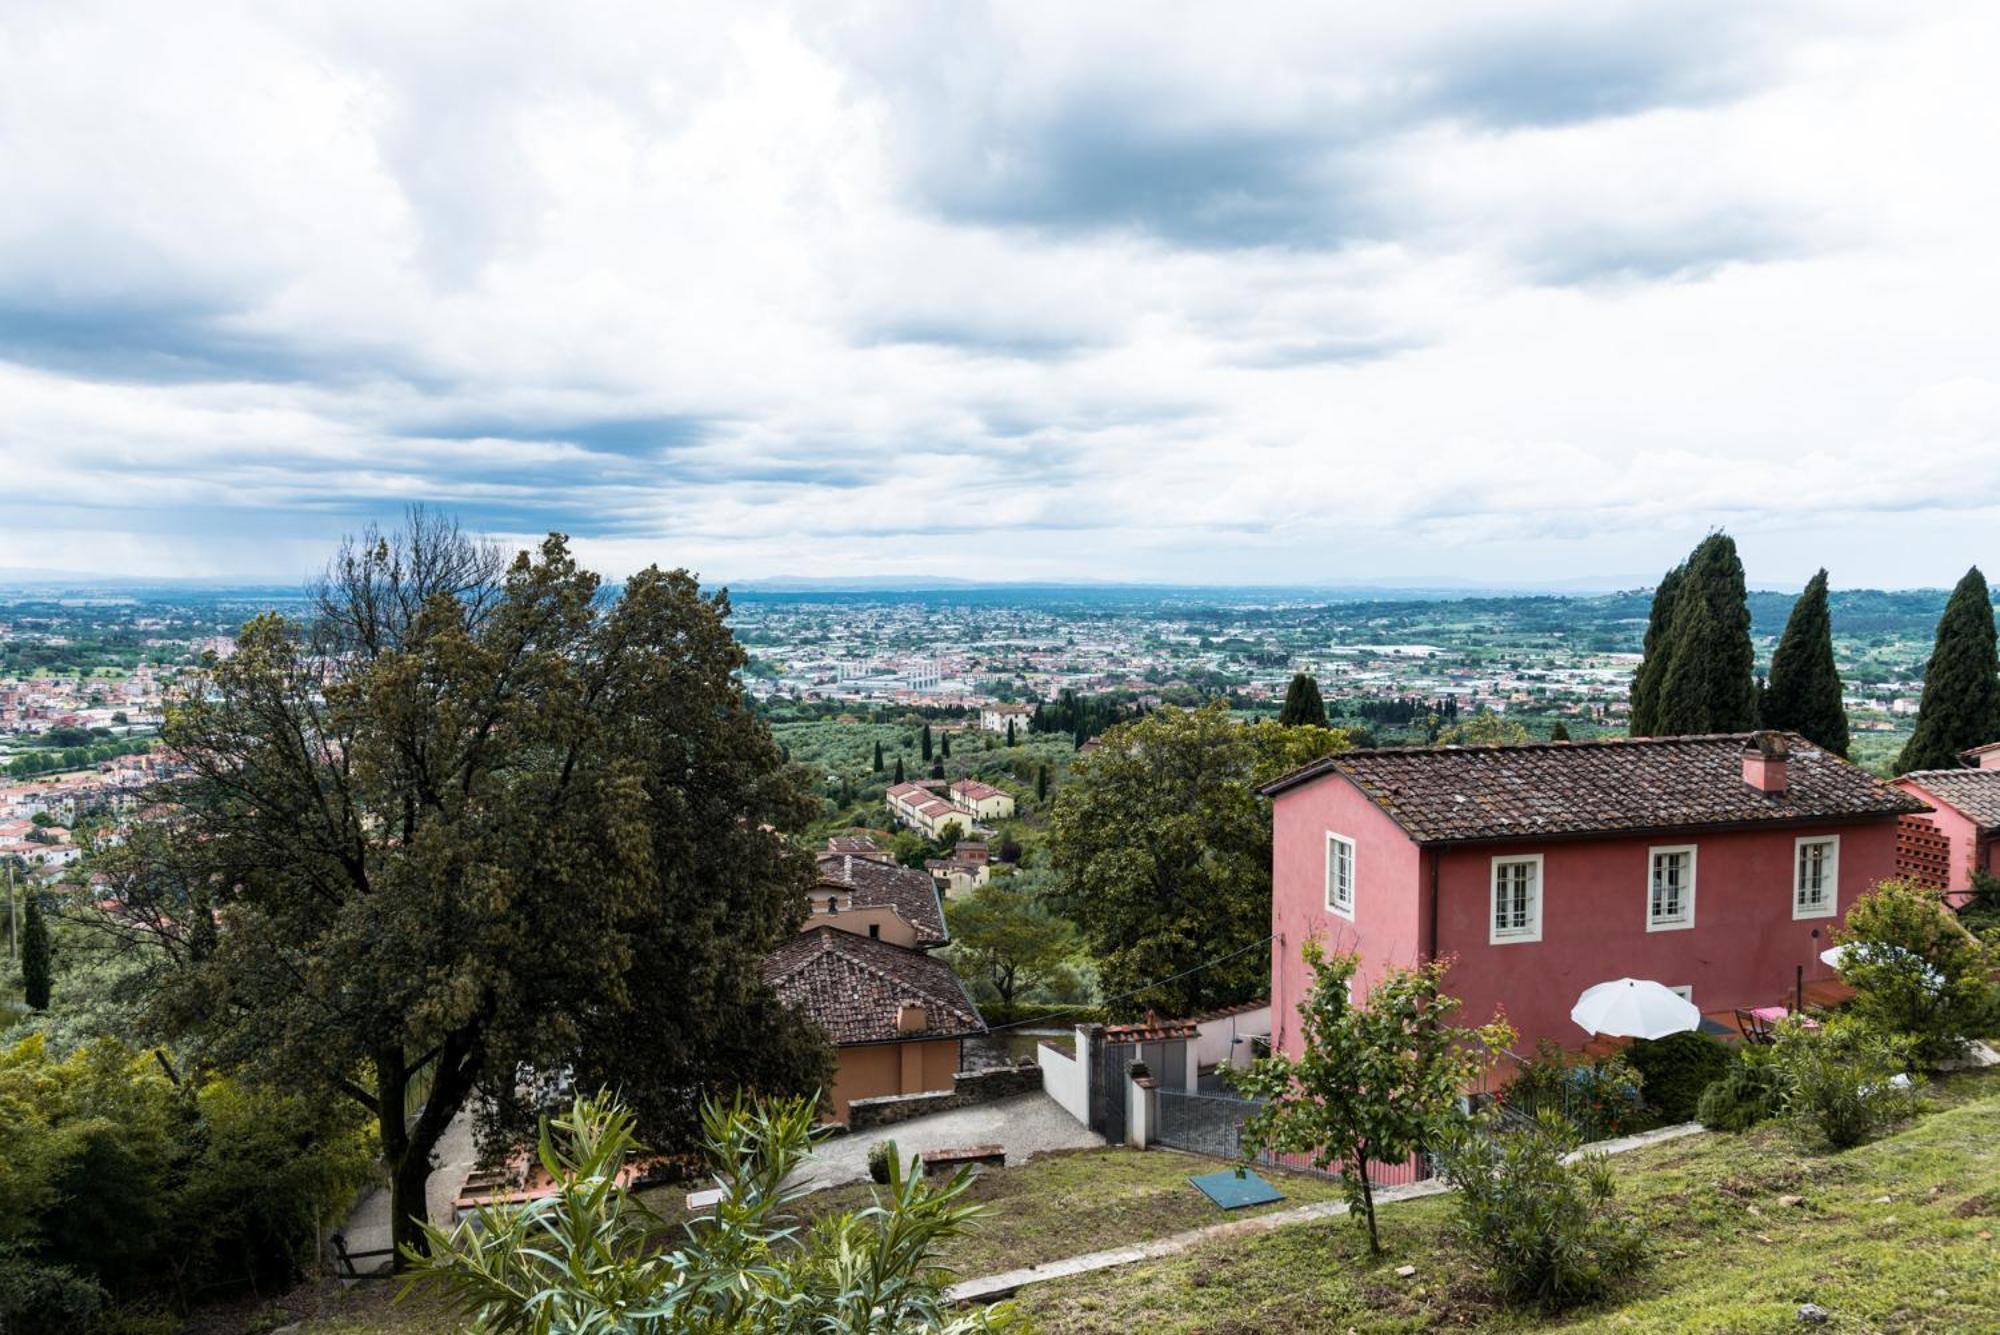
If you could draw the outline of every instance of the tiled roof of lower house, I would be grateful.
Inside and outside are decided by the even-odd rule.
[[[1766,795],[1744,781],[1741,758],[1755,734],[1711,735],[1494,746],[1371,749],[1336,753],[1267,784],[1261,791],[1271,797],[1320,778],[1337,776],[1354,784],[1420,844],[1885,816],[1922,811],[1925,805],[1841,758],[1790,734],[1786,792]]]
[[[2000,770],[1970,769],[1912,771],[1900,777],[1961,812],[1983,829],[2000,828]]]
[[[824,852],[815,859],[821,882],[836,885],[849,892],[855,908],[890,907],[913,926],[919,946],[941,945],[950,940],[935,883],[927,873],[870,857]]]
[[[786,1004],[803,1010],[825,1030],[834,1043],[842,1045],[958,1037],[985,1031],[984,1023],[953,970],[942,961],[916,951],[830,927],[817,927],[800,933],[771,952],[764,961],[762,975]],[[912,1032],[899,1028],[899,1010],[911,1002],[924,1008],[926,1024]]]

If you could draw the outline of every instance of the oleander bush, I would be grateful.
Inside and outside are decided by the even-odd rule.
[[[1834,1150],[1859,1145],[1883,1130],[1915,1114],[1919,1080],[1908,1071],[1916,1046],[1907,1036],[1884,1033],[1858,1018],[1838,1018],[1813,1031],[1795,1019],[1781,1023],[1772,1057],[1783,1079],[1785,1113],[1801,1134]]]
[[[1491,1122],[1469,1122],[1447,1137],[1438,1155],[1445,1175],[1456,1190],[1457,1234],[1461,1243],[1480,1257],[1505,1301],[1555,1313],[1601,1299],[1622,1279],[1645,1264],[1647,1250],[1641,1226],[1617,1210],[1614,1174],[1601,1153],[1568,1158],[1582,1143],[1576,1128],[1552,1109],[1544,1108],[1530,1127],[1500,1132]]]

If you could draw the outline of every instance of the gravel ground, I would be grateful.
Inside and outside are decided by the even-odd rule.
[[[1044,1151],[1101,1147],[1104,1139],[1081,1124],[1045,1093],[1035,1092],[900,1123],[891,1127],[829,1139],[813,1152],[803,1170],[820,1186],[834,1186],[867,1179],[867,1152],[879,1140],[894,1139],[903,1158],[915,1153],[996,1143],[1005,1146],[1007,1165],[1015,1166]]]

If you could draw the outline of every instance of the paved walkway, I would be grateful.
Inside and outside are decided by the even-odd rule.
[[[1046,1094],[1038,1091],[904,1122],[893,1126],[830,1138],[813,1151],[800,1173],[819,1186],[835,1186],[866,1179],[869,1148],[879,1141],[893,1139],[905,1161],[914,1153],[995,1143],[1005,1147],[1007,1166],[1018,1166],[1036,1154],[1056,1150],[1102,1147],[1104,1139],[1082,1125]]]
[[[1176,1254],[1207,1242],[1264,1233],[1278,1228],[1347,1214],[1345,1201],[1326,1201],[1255,1217],[1207,1226],[1142,1243],[1091,1253],[961,1282],[947,1289],[947,1298],[954,1303],[995,1302],[1029,1285],[1122,1266]],[[1576,1153],[1618,1154],[1649,1145],[1702,1133],[1699,1123],[1688,1123],[1591,1145]],[[1373,1195],[1377,1206],[1448,1193],[1450,1187],[1440,1178],[1405,1186],[1380,1190]]]
[[[429,1219],[434,1223],[447,1224],[453,1217],[452,1206],[477,1162],[471,1113],[463,1110],[446,1129],[432,1155],[436,1167],[428,1180],[426,1193]],[[390,1194],[385,1184],[371,1190],[358,1201],[343,1229],[350,1252],[384,1249],[390,1247]],[[362,1263],[359,1268],[385,1270],[391,1265],[389,1257],[378,1257]]]

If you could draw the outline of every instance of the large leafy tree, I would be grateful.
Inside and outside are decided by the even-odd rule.
[[[310,623],[262,615],[166,719],[165,740],[193,771],[126,849],[127,893],[186,901],[167,921],[222,927],[172,943],[178,962],[163,993],[165,1016],[211,1060],[303,1093],[355,1099],[374,1116],[390,1174],[395,1243],[415,1247],[433,1147],[476,1091],[484,1125],[498,1131],[528,1122],[544,1081],[617,1079],[655,1146],[671,1151],[695,1142],[701,1098],[721,1088],[814,1089],[828,1070],[825,1044],[761,984],[761,956],[799,921],[813,868],[780,834],[813,811],[731,677],[746,659],[726,628],[726,595],[704,596],[687,573],[644,570],[609,598],[557,535],[509,564],[444,521],[418,512],[404,531],[346,546],[318,590]]]
[[[1289,685],[1279,721],[1284,726],[1310,726],[1325,727],[1327,722],[1325,707],[1315,678],[1302,672],[1294,675]]]
[[[1024,872],[993,879],[945,906],[953,940],[953,957],[960,973],[969,979],[989,984],[1002,1003],[1011,1005],[1019,994],[1062,977],[1077,946],[1073,925],[1046,909],[1035,892],[1035,875]]]
[[[1391,968],[1368,992],[1365,1004],[1356,1004],[1350,986],[1360,961],[1352,954],[1327,955],[1318,941],[1308,941],[1302,950],[1315,982],[1299,1009],[1302,1050],[1298,1057],[1277,1053],[1257,1061],[1233,1079],[1238,1088],[1266,1104],[1244,1125],[1244,1149],[1309,1156],[1316,1168],[1339,1170],[1353,1214],[1365,1221],[1371,1251],[1380,1251],[1373,1196],[1373,1164],[1394,1165],[1441,1143],[1457,1115],[1458,1100],[1494,1053],[1513,1039],[1498,1020],[1474,1031],[1448,1023],[1463,1003],[1443,991],[1447,963],[1435,960],[1415,969]]]
[[[1858,1018],[1910,1041],[1917,1059],[1935,1064],[1961,1056],[1970,1041],[2000,1026],[2000,988],[1993,979],[2000,966],[2000,933],[1977,939],[1952,914],[1942,909],[1936,894],[1908,881],[1888,880],[1873,886],[1854,903],[1833,938],[1843,948],[1838,967],[1843,980],[1857,991],[1849,1009]]]
[[[1165,1014],[1188,1015],[1255,997],[1268,986],[1268,955],[1255,949],[1268,937],[1271,851],[1270,804],[1256,793],[1255,785],[1349,744],[1345,732],[1310,727],[1240,726],[1221,701],[1194,711],[1169,707],[1104,733],[1101,747],[1080,759],[1052,805],[1049,851],[1061,881],[1053,905],[1078,926],[1099,967],[1100,985],[1109,995],[1138,994],[1113,1004],[1123,1014],[1154,1008]]]
[[[1842,703],[1842,686],[1834,659],[1826,571],[1822,568],[1809,582],[1794,606],[1772,658],[1768,681],[1760,703],[1760,724],[1764,727],[1795,732],[1827,750],[1845,757],[1849,746],[1848,724]]]
[[[1649,735],[1675,735],[1748,731],[1756,726],[1754,663],[1744,572],[1733,540],[1721,532],[1709,535],[1691,554],[1675,596],[1673,611],[1665,633],[1665,659]]]
[[[1961,751],[2000,739],[2000,664],[1996,660],[1995,622],[1988,586],[1978,567],[1972,567],[1956,586],[1939,622],[1914,731],[1897,759],[1898,772],[1955,767]]]

